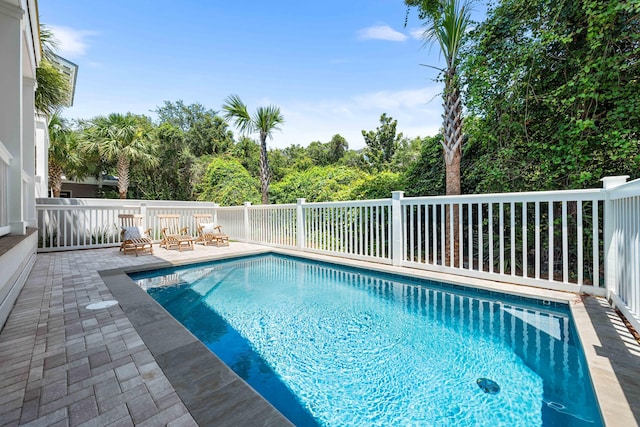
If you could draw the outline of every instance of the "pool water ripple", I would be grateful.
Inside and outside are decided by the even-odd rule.
[[[568,314],[460,294],[388,277],[372,275],[284,257],[267,256],[219,264],[205,273],[184,269],[178,272],[182,279],[196,278],[194,286],[178,285],[166,286],[146,273],[139,278],[139,283],[237,372],[297,425],[353,426],[426,425],[492,426],[599,425],[587,375],[583,371],[567,375],[566,368],[583,369],[579,355],[568,335]],[[478,378],[488,378],[499,384],[500,390],[497,394],[485,393],[477,384]],[[566,416],[544,401],[562,402],[567,413],[579,413],[580,417]],[[588,382],[576,385],[574,380],[581,377]],[[567,357],[577,358],[578,362],[568,362]],[[564,375],[560,380],[554,366]]]

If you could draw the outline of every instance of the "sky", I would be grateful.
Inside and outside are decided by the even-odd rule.
[[[421,64],[443,67],[437,46],[426,45],[421,36],[424,29],[415,11],[411,11],[406,29],[404,0],[349,0],[201,1],[91,0],[39,0],[40,21],[52,29],[60,44],[59,55],[79,65],[74,105],[62,113],[67,118],[84,119],[116,112],[142,114],[155,118],[153,111],[165,101],[199,103],[212,110],[220,111],[225,99],[232,94],[238,94],[251,113],[258,107],[272,104],[280,108],[285,121],[268,142],[268,146],[282,148],[294,144],[305,146],[314,141],[328,142],[335,133],[344,136],[353,150],[365,146],[361,131],[375,130],[383,113],[398,121],[397,130],[408,137],[429,136],[437,133],[441,122],[442,84],[435,81],[438,72]]]

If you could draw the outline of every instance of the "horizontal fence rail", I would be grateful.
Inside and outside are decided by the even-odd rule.
[[[114,246],[120,245],[119,213],[142,214],[145,227],[151,228],[153,238],[160,239],[159,214],[180,214],[180,224],[195,238],[198,225],[193,214],[208,214],[234,240],[461,275],[562,290],[609,296],[636,328],[640,327],[640,180],[626,183],[626,177],[603,178],[604,189],[404,198],[402,192],[394,192],[391,199],[339,202],[307,203],[301,198],[296,204],[220,207],[214,203],[200,202],[81,199],[37,199],[40,252]]]

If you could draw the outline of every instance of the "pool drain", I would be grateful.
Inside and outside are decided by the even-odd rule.
[[[110,307],[115,305],[119,303],[118,302],[114,300],[109,300],[105,301],[102,301],[90,304],[86,306],[86,309],[93,310],[102,309]]]
[[[494,381],[490,379],[484,378],[479,378],[476,382],[479,387],[486,393],[491,394],[497,394],[500,390],[500,388],[498,384]]]

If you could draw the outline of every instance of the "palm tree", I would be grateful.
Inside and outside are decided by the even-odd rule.
[[[459,55],[467,30],[471,23],[470,10],[470,2],[466,0],[404,0],[408,7],[418,6],[420,13],[420,19],[427,19],[427,29],[423,34],[423,38],[427,44],[437,42],[446,62],[446,68],[441,71],[444,76],[445,86],[443,96],[444,100],[443,129],[443,138],[441,142],[443,147],[446,173],[446,195],[461,195],[461,186],[460,167],[462,152],[462,145],[464,141],[462,108],[459,77],[457,71]],[[453,260],[453,266],[460,266],[459,247],[459,205],[453,204],[453,212],[446,210],[446,241],[445,246],[447,265]],[[451,243],[453,243],[453,259],[451,259]],[[451,225],[453,229],[453,236],[450,235]]]
[[[62,184],[62,177],[63,173],[69,174],[74,173],[79,161],[78,152],[78,140],[75,133],[69,127],[67,122],[56,113],[51,118],[48,125],[50,142],[49,147],[48,159],[49,181],[49,187],[53,193],[53,197],[59,197]]]
[[[443,71],[445,87],[444,92],[443,137],[442,143],[444,151],[446,170],[446,195],[461,195],[460,163],[462,154],[461,150],[464,137],[462,132],[463,124],[462,110],[459,78],[457,72],[458,59],[464,36],[471,22],[469,4],[466,0],[443,0],[437,12],[433,15],[430,24],[422,37],[428,42],[437,42],[446,61],[446,67]]]
[[[130,113],[124,114],[113,113],[108,116],[98,116],[90,121],[84,133],[84,145],[89,149],[97,151],[102,159],[108,162],[116,162],[118,178],[118,188],[120,200],[126,198],[129,185],[129,168],[132,160],[140,161],[149,166],[157,163],[153,147],[143,128],[140,124],[138,118]]]
[[[267,137],[271,138],[273,130],[279,130],[279,125],[284,123],[284,118],[278,107],[271,105],[264,107],[258,107],[254,115],[250,116],[245,105],[241,100],[238,95],[230,95],[225,101],[222,108],[225,112],[225,118],[233,120],[236,127],[243,133],[249,133],[258,132],[260,140],[260,175],[262,199],[262,204],[268,204],[268,200],[269,182],[270,178],[266,143]]]
[[[55,52],[58,48],[58,42],[55,38],[51,30],[41,23],[40,28],[40,36],[43,54],[43,58],[36,71],[36,76],[37,86],[35,94],[35,106],[38,111],[48,116],[52,116],[64,106],[69,98],[69,94],[71,89],[68,81],[61,72],[51,65],[51,58],[55,56]]]

